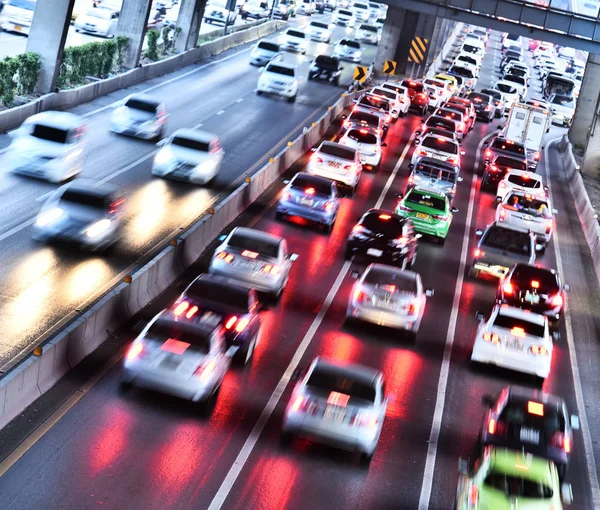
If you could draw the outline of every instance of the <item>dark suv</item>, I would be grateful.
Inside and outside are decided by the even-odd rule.
[[[525,160],[512,157],[500,154],[487,163],[481,182],[481,190],[487,190],[493,193],[497,192],[499,182],[505,177],[509,170],[527,170],[527,161]]]
[[[482,165],[483,169],[498,155],[503,155],[511,157],[515,159],[527,161],[527,157],[526,150],[523,144],[515,141],[507,140],[500,136],[498,136],[493,138],[491,142],[486,141],[483,145],[487,147],[485,151]]]
[[[315,59],[310,67],[308,77],[309,80],[316,80],[316,79],[328,81],[338,86],[342,70],[339,59],[335,57],[324,55],[318,55]]]

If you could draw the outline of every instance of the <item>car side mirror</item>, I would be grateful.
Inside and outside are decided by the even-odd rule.
[[[458,463],[458,471],[460,475],[468,476],[468,463],[467,459],[459,458]]]
[[[290,257],[288,257],[291,262],[295,262],[298,259],[299,255],[295,253],[293,253],[288,256]]]
[[[452,213],[458,213],[459,211],[459,209],[455,207],[452,207],[451,210]]]
[[[459,177],[461,176],[457,177],[457,182],[463,182],[464,178],[463,180],[463,177]]]
[[[227,235],[222,235],[217,238],[218,241],[223,242],[227,237]]]
[[[461,150],[460,153],[461,155],[465,155],[466,153],[466,151],[465,150]]]
[[[476,319],[477,320],[481,322],[482,321],[485,319],[485,315],[482,313],[478,311],[477,311],[475,315]]]
[[[571,428],[574,430],[579,430],[580,428],[580,421],[578,416],[573,414],[573,415],[570,416],[570,420]]]
[[[566,505],[570,505],[573,501],[573,497],[572,488],[571,484],[565,483],[564,482],[561,486],[561,498],[562,502]]]
[[[483,235],[483,230],[481,229],[477,229],[475,232],[476,236],[480,236]]]
[[[348,117],[344,114],[342,114],[341,117],[342,119],[346,119]]]
[[[535,251],[539,253],[540,252],[542,252],[544,248],[543,245],[539,244],[536,244],[535,247]]]
[[[167,141],[166,139],[159,140],[156,144],[157,147],[162,147],[166,145]]]
[[[382,144],[381,142],[381,147],[387,147],[387,143],[383,142]]]
[[[354,269],[351,273],[351,277],[355,279],[357,279],[361,276],[360,275],[359,271],[355,270]]]
[[[494,404],[494,400],[492,396],[488,394],[484,394],[482,397],[481,401],[482,405],[488,408],[491,408],[493,405]]]
[[[563,289],[568,292],[572,289],[571,288],[570,284],[566,283],[563,285]]]
[[[547,191],[549,191],[549,187],[548,186],[544,186],[544,190]]]
[[[434,289],[426,289],[425,291],[425,295],[428,297],[433,297],[434,293]]]

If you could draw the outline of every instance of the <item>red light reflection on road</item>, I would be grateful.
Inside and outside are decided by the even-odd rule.
[[[409,418],[411,413],[411,407],[414,413],[415,402],[414,397],[416,385],[424,367],[424,362],[420,355],[413,351],[400,349],[389,349],[385,355],[383,363],[382,369],[386,383],[386,391],[394,396],[388,404],[386,415],[387,418]]]
[[[364,345],[361,340],[350,334],[343,331],[328,331],[323,337],[320,355],[333,361],[349,363],[361,363],[362,353],[364,349]]]
[[[120,454],[128,450],[127,442],[133,423],[131,414],[122,408],[116,406],[111,406],[106,409],[105,418],[98,431],[89,443],[90,447],[90,451],[88,456],[89,460],[90,478],[93,478],[106,468],[110,468]]]

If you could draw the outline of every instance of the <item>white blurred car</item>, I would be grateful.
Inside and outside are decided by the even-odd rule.
[[[359,42],[351,39],[342,39],[334,46],[333,56],[339,59],[353,62],[360,63],[363,55],[361,46]]]
[[[288,442],[297,436],[332,445],[346,450],[360,452],[362,462],[369,462],[375,452],[384,422],[388,400],[384,394],[383,374],[375,369],[359,365],[344,365],[315,358],[306,371],[297,371],[292,378],[297,381],[285,411],[281,436],[282,442]]]
[[[12,141],[4,156],[3,165],[7,170],[57,183],[70,179],[82,171],[85,157],[84,150],[84,136],[86,128],[81,117],[68,112],[49,111],[30,116],[20,128],[12,133]]]
[[[453,94],[451,87],[452,86],[450,82],[445,80],[440,79],[426,78],[423,82],[423,86],[428,86],[436,91],[435,105],[430,101],[430,106],[439,106],[447,101]]]
[[[552,113],[552,123],[556,124],[560,124],[566,127],[570,126],[575,112],[575,102],[572,97],[563,95],[553,94],[548,100]]]
[[[358,150],[360,154],[360,160],[363,167],[368,167],[375,171],[379,169],[382,156],[382,148],[387,145],[381,141],[380,136],[373,129],[366,128],[350,127],[344,134],[338,142],[352,148]]]
[[[257,96],[266,93],[275,94],[287,98],[288,102],[294,102],[298,92],[299,83],[296,68],[277,59],[269,64],[263,69],[257,85]]]
[[[381,36],[380,32],[376,26],[368,24],[362,23],[356,30],[355,39],[361,42],[365,42],[371,44],[376,45],[380,42]]]
[[[318,21],[312,21],[307,28],[307,33],[310,39],[314,41],[323,42],[329,43],[331,38],[332,33],[329,24]]]
[[[354,2],[351,8],[356,18],[360,22],[367,22],[370,17],[370,12],[368,3]]]
[[[530,311],[512,307],[504,304],[494,306],[490,318],[486,321],[483,315],[478,313],[477,317],[480,321],[471,356],[471,361],[486,364],[490,364],[537,376],[542,379],[546,379],[550,372],[553,348],[553,343],[549,328],[547,317]]]
[[[499,182],[497,192],[496,200],[501,201],[509,194],[513,192],[523,192],[528,193],[537,197],[546,197],[546,193],[548,188],[543,185],[542,177],[535,173],[525,170],[513,170],[508,171],[504,178]]]
[[[165,104],[149,96],[141,94],[133,94],[117,104],[110,120],[110,131],[121,134],[133,136],[145,139],[160,139],[164,134],[166,122],[168,116]]]
[[[355,23],[355,17],[353,12],[349,10],[344,8],[340,8],[334,13],[333,18],[333,24],[349,27],[354,27]]]
[[[370,264],[352,288],[349,298],[346,314],[346,320],[358,320],[405,331],[415,338],[418,332],[424,313],[426,302],[426,296],[433,296],[433,290],[424,288],[419,273],[382,264]]]
[[[353,193],[359,182],[362,172],[362,165],[360,161],[360,154],[358,150],[352,148],[342,144],[328,141],[324,141],[314,152],[310,158],[306,170],[308,174],[317,175],[330,179],[349,187]]]
[[[212,182],[216,179],[222,163],[224,152],[216,135],[202,131],[184,128],[178,130],[168,138],[158,143],[160,150],[155,154],[152,169],[152,175],[160,177],[191,182],[197,184],[206,184]]]
[[[519,92],[517,87],[515,83],[508,81],[499,80],[494,86],[493,88],[499,90],[502,94],[506,109],[509,110],[516,103],[520,102]]]
[[[118,21],[118,13],[111,10],[112,9],[98,8],[89,9],[85,15],[78,17],[74,25],[77,32],[82,32],[95,35],[99,35],[105,37],[114,37]]]
[[[454,141],[447,138],[438,136],[431,134],[427,134],[418,142],[414,150],[411,163],[414,167],[418,163],[421,158],[427,157],[447,162],[453,165],[457,171],[460,171],[461,161],[460,156],[464,154],[464,150],[461,150],[458,141]]]
[[[287,29],[282,35],[280,41],[281,49],[300,53],[305,54],[307,50],[308,41],[305,32],[295,29]]]
[[[370,94],[387,98],[390,102],[391,110],[391,115],[395,121],[401,115],[402,117],[406,116],[410,106],[410,100],[406,94],[402,95],[392,89],[381,86],[372,88],[368,93]]]
[[[259,66],[263,66],[281,56],[279,44],[273,41],[261,40],[255,44],[250,54],[250,64]]]

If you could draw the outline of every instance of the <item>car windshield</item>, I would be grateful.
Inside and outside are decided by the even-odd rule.
[[[497,89],[504,93],[511,94],[515,94],[517,89],[513,86],[508,84],[502,83],[497,83],[496,86]]]
[[[31,136],[40,139],[56,143],[63,144],[67,143],[69,131],[40,124],[34,124],[33,128],[31,132]]]
[[[364,24],[360,26],[360,29],[364,31],[368,31],[373,33],[377,33],[378,31],[377,27],[370,25],[368,25]]]
[[[303,192],[310,188],[314,189],[316,194],[329,197],[332,194],[331,181],[313,178],[305,174],[297,174],[291,183],[291,188]]]
[[[318,152],[331,156],[335,158],[343,159],[353,161],[355,158],[355,150],[351,149],[339,144],[329,143],[323,143],[320,148]]]
[[[560,290],[557,275],[549,270],[533,266],[522,264],[517,264],[510,277],[510,281],[514,283],[519,287],[532,288],[534,281],[538,293],[549,294],[555,294]]]
[[[445,153],[456,154],[458,153],[458,144],[455,142],[441,137],[427,136],[422,142],[421,146]]]
[[[370,284],[376,286],[385,286],[392,292],[401,292],[415,294],[417,293],[417,286],[416,279],[410,273],[401,271],[384,269],[376,267],[367,270],[363,282],[366,284]]]
[[[277,44],[270,42],[266,41],[263,41],[259,42],[257,47],[261,49],[273,52],[279,52],[279,47]]]
[[[389,110],[389,103],[387,99],[383,99],[380,97],[372,95],[364,95],[360,100],[358,104],[364,106],[372,108],[383,109],[383,111],[388,112]]]
[[[108,9],[103,9],[93,8],[95,9],[91,9],[87,12],[87,16],[92,17],[103,19],[111,19],[112,15],[112,11]]]
[[[279,240],[271,240],[249,236],[242,233],[234,233],[229,239],[227,244],[230,247],[238,250],[254,252],[266,257],[278,258],[279,252]]]
[[[405,199],[406,203],[429,207],[441,211],[446,211],[446,201],[442,198],[437,196],[433,196],[425,192],[416,190],[411,190]]]
[[[402,235],[402,228],[404,224],[404,220],[391,213],[381,212],[371,212],[363,216],[360,223],[363,227],[372,232],[382,233],[387,237],[399,236]]]
[[[310,26],[316,27],[321,29],[325,29],[325,30],[329,28],[327,24],[319,22],[314,21],[310,23]]]
[[[527,163],[522,160],[517,160],[517,159],[504,156],[498,156],[494,162],[495,165],[497,166],[515,169],[522,170],[527,170]]]
[[[312,392],[318,393],[327,396],[334,392],[348,396],[350,401],[366,401],[372,403],[375,401],[376,392],[374,386],[354,379],[351,376],[341,373],[337,370],[317,366],[313,371],[306,384],[307,388]]]
[[[100,209],[104,210],[108,208],[107,206],[108,202],[107,197],[93,192],[87,193],[83,190],[73,189],[67,188],[60,197],[60,202],[66,202],[71,204],[80,205],[96,209]]]
[[[300,38],[304,39],[305,37],[305,33],[300,31],[294,30],[289,30],[285,33],[289,36],[296,38]]]
[[[158,106],[157,104],[140,100],[134,98],[130,98],[125,104],[126,107],[150,113],[156,113]]]
[[[529,233],[495,226],[489,228],[487,232],[484,235],[481,242],[482,246],[486,246],[528,256],[531,255],[532,248]]]
[[[203,152],[209,152],[209,142],[195,140],[179,136],[175,136],[171,141],[171,145],[181,147],[198,151]]]
[[[539,180],[531,178],[527,175],[510,174],[507,178],[509,182],[517,186],[533,189],[537,189],[541,188],[541,183]]]
[[[491,145],[493,149],[499,150],[516,154],[521,155],[525,155],[525,150],[524,145],[516,143],[512,141],[499,138],[495,138]]]
[[[555,105],[565,106],[566,107],[573,108],[575,107],[574,102],[572,97],[568,96],[559,95],[555,95],[552,99],[551,103]]]
[[[502,328],[510,330],[516,329],[523,331],[518,331],[518,333],[537,337],[544,337],[545,329],[544,324],[539,324],[520,318],[510,316],[499,313],[494,320],[493,326],[497,328]]]
[[[454,133],[456,130],[456,124],[453,120],[449,119],[444,119],[446,118],[436,116],[432,116],[427,120],[426,125],[427,127],[440,128]]]
[[[373,145],[378,144],[378,140],[376,135],[372,133],[365,129],[352,129],[348,131],[347,136],[351,139],[359,143],[367,144],[371,144]]]
[[[294,69],[287,67],[281,66],[274,64],[270,64],[267,68],[266,70],[271,73],[277,74],[290,77],[294,77],[295,76]]]
[[[208,301],[231,308],[248,311],[249,302],[248,291],[244,288],[229,285],[216,281],[212,281],[208,279],[200,279],[193,282],[186,292],[186,296],[190,299],[197,301]]]
[[[198,328],[188,324],[172,321],[165,321],[157,320],[150,328],[144,337],[148,340],[152,340],[162,342],[161,350],[175,353],[173,347],[177,347],[177,354],[182,354],[189,349],[202,354],[208,354],[210,349],[210,337]]]

